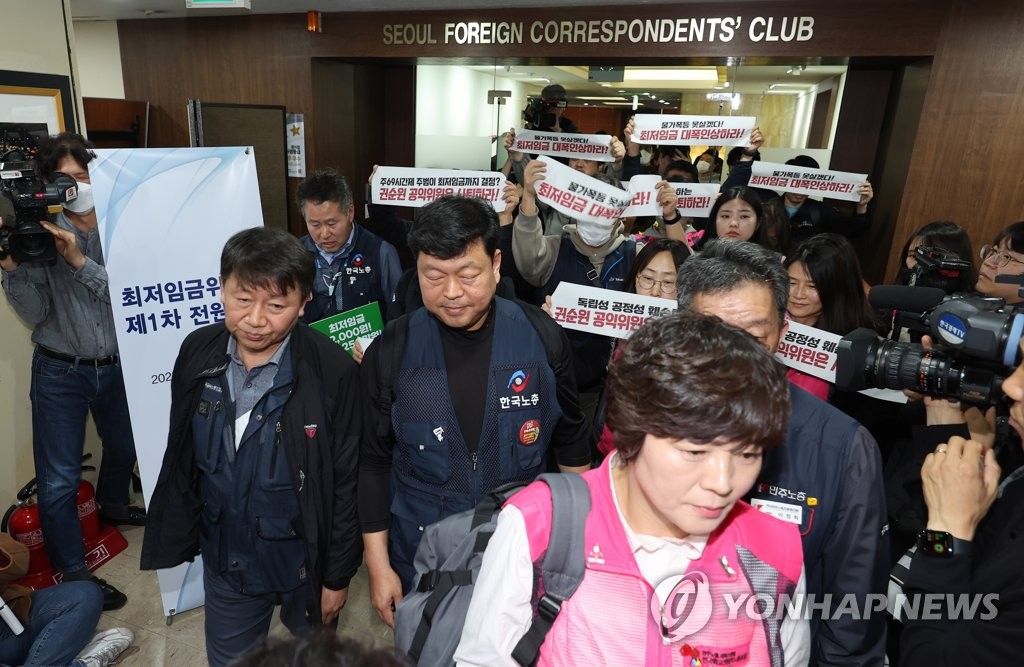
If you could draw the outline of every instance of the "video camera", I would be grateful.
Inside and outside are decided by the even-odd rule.
[[[539,97],[529,97],[527,104],[522,113],[524,119],[529,129],[541,131],[559,131],[559,124],[557,116],[552,109],[560,108],[564,109],[567,104],[566,100],[546,99]]]
[[[55,173],[48,184],[39,174],[35,161],[27,159],[21,151],[11,150],[0,156],[0,214],[3,218],[3,225],[0,229],[0,257],[5,257],[8,253],[19,263],[52,261],[57,255],[53,236],[38,223],[42,220],[52,221],[47,207],[64,204],[77,198],[77,183],[72,177],[59,173]]]
[[[837,354],[836,387],[843,390],[856,391],[868,388],[907,389],[927,395],[947,397],[978,405],[994,405],[1002,400],[1001,384],[1009,372],[1020,363],[1019,345],[1024,329],[1024,313],[1005,306],[1003,300],[958,295],[948,296],[939,288],[881,286],[871,289],[871,305],[878,308],[915,312],[922,329],[929,331],[937,347],[926,351],[922,345],[879,338],[872,329],[858,329],[840,339]],[[1024,282],[1024,278],[1013,276],[1008,278]]]
[[[970,262],[963,259],[953,251],[935,246],[922,246],[915,249],[916,266],[907,272],[907,285],[922,287],[928,287],[941,289],[947,293],[952,293],[959,289],[961,277],[972,270],[973,266]]]

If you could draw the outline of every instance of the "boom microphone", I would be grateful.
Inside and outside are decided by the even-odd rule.
[[[869,301],[872,307],[883,310],[895,310],[914,313],[923,313],[929,311],[943,301],[948,296],[943,289],[928,287],[913,287],[897,285],[880,285],[872,287],[869,293]]]

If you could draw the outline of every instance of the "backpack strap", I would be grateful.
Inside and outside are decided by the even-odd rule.
[[[549,542],[541,566],[541,573],[544,592],[538,603],[537,614],[526,633],[520,640],[513,651],[512,656],[521,666],[534,665],[539,655],[540,648],[559,613],[563,602],[573,595],[582,581],[585,571],[585,534],[586,520],[591,508],[590,488],[580,475],[573,473],[544,473],[537,478],[550,486],[552,501],[552,517]]]

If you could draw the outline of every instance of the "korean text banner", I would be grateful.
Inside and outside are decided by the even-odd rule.
[[[637,114],[635,118],[635,129],[629,140],[644,144],[677,145],[747,146],[757,118],[744,116],[705,116],[683,115]]]
[[[698,183],[669,183],[675,189],[678,198],[676,208],[678,214],[684,217],[707,217],[716,199],[720,186],[715,183],[704,184]],[[629,181],[628,190],[632,197],[631,204],[623,213],[623,217],[640,216],[661,216],[663,212],[657,202],[656,184],[662,180],[658,175],[636,175]]]
[[[852,201],[858,201],[860,197],[857,191],[859,185],[867,180],[867,175],[847,172],[833,171],[758,161],[752,162],[752,175],[748,185],[755,187],[773,189],[780,192],[785,192]]]
[[[519,130],[516,134],[516,138],[510,150],[531,153],[542,153],[547,155],[570,158],[579,158],[611,163],[614,159],[611,153],[611,135],[583,134],[567,134],[543,132],[530,130]]]
[[[251,148],[239,147],[98,150],[90,170],[111,301],[145,500],[149,504],[166,448],[172,372],[181,342],[192,330],[225,319],[220,297],[219,264],[221,249],[228,238],[239,230],[263,224],[254,154]],[[202,562],[199,560],[157,573],[166,616],[203,604]]]
[[[506,178],[498,172],[379,166],[371,179],[371,203],[395,206],[422,207],[444,196],[457,194],[463,196],[482,199],[491,203],[497,213],[504,211],[505,205],[502,194]]]
[[[649,319],[677,309],[677,300],[652,297],[576,284],[562,281],[552,296],[551,315],[564,328],[619,338],[627,338]]]
[[[539,155],[536,159],[546,165],[546,174],[544,179],[537,182],[535,187],[538,199],[555,209],[575,219],[612,225],[630,205],[631,195],[626,191],[570,168],[547,156]]]

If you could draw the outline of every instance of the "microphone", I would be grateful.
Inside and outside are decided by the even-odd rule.
[[[872,307],[884,310],[896,310],[914,313],[923,313],[933,308],[943,301],[947,296],[946,292],[939,288],[903,286],[899,285],[879,285],[871,288],[869,295],[869,301]]]

